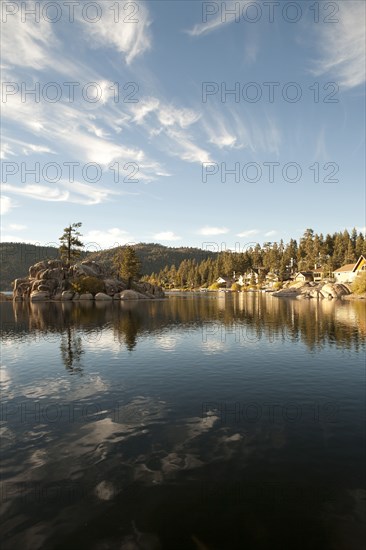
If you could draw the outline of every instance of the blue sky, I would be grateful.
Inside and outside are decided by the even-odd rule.
[[[365,3],[360,1],[334,2],[275,2],[270,13],[268,2],[200,2],[196,1],[102,2],[75,2],[73,18],[68,5],[61,1],[44,11],[45,2],[28,2],[28,8],[39,9],[39,18],[24,11],[24,2],[4,2],[2,16],[2,240],[47,243],[56,242],[66,224],[81,220],[84,242],[102,248],[129,242],[158,242],[172,246],[201,246],[210,241],[233,249],[237,243],[273,241],[300,236],[307,227],[325,233],[354,227],[365,230]],[[35,95],[25,93],[33,87]]]

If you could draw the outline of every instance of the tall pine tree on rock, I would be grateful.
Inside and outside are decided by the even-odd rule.
[[[71,262],[79,257],[81,252],[79,249],[84,246],[78,237],[82,236],[78,230],[83,223],[79,222],[78,223],[74,223],[65,228],[63,235],[59,239],[61,243],[59,250],[60,256],[62,260],[66,261],[67,265],[70,266]]]

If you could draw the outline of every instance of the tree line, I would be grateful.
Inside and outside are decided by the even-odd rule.
[[[220,277],[232,277],[234,272],[238,275],[254,271],[258,273],[259,283],[263,281],[267,273],[274,273],[281,282],[288,279],[290,275],[298,271],[317,270],[327,275],[342,265],[355,262],[360,255],[366,255],[366,243],[364,235],[354,228],[351,233],[347,230],[325,235],[315,233],[313,229],[308,228],[304,233],[300,240],[292,239],[286,244],[281,240],[277,242],[265,242],[262,246],[258,243],[241,252],[224,251],[201,261],[193,259],[185,259],[178,265],[167,265],[162,269],[143,278],[149,282],[169,288],[194,288],[211,285]]]

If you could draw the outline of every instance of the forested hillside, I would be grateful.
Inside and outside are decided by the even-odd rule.
[[[45,259],[54,259],[58,258],[58,249],[54,247],[40,246],[31,244],[7,242],[9,243],[0,243],[0,255],[1,259],[0,280],[0,290],[12,290],[11,282],[17,278],[21,278],[27,276],[29,267],[38,262]]]
[[[286,244],[281,240],[277,242],[266,242],[262,245],[258,244],[240,253],[226,252],[217,253],[197,248],[185,247],[168,247],[155,243],[140,243],[134,247],[141,262],[144,279],[156,284],[175,287],[194,287],[210,284],[220,276],[231,276],[234,271],[238,274],[247,272],[251,268],[263,268],[261,272],[275,272],[281,280],[286,278],[290,272],[317,268],[329,273],[344,264],[355,262],[361,254],[366,255],[366,244],[364,235],[355,229],[350,233],[346,230],[324,236],[316,233],[311,229],[307,229],[299,241],[292,239]],[[30,266],[44,259],[58,258],[59,252],[56,247],[45,247],[21,243],[1,243],[0,248],[2,264],[0,283],[0,290],[11,290],[11,283],[14,279],[26,276]],[[81,259],[86,258],[100,262],[111,268],[117,248],[89,253],[81,252]]]
[[[46,247],[22,243],[0,243],[0,249],[2,265],[0,276],[0,290],[12,290],[11,282],[17,278],[21,278],[28,275],[28,271],[30,266],[44,259],[54,259],[59,257],[59,250],[55,247]],[[200,249],[187,247],[173,248],[154,243],[141,243],[134,246],[142,264],[142,274],[148,275],[161,270],[167,265],[180,264],[184,259],[193,260],[199,262],[207,258],[212,258],[217,255],[213,252]],[[88,258],[105,264],[111,268],[113,264],[113,257],[118,249],[116,248],[89,253],[81,252],[81,259]]]

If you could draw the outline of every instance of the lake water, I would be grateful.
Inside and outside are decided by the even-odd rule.
[[[2,549],[183,549],[305,549],[360,550],[364,544],[365,478],[364,459],[366,315],[364,302],[286,300],[260,294],[220,294],[176,295],[163,300],[125,303],[45,303],[41,304],[1,303],[3,343],[1,387],[2,399],[1,523]]]

